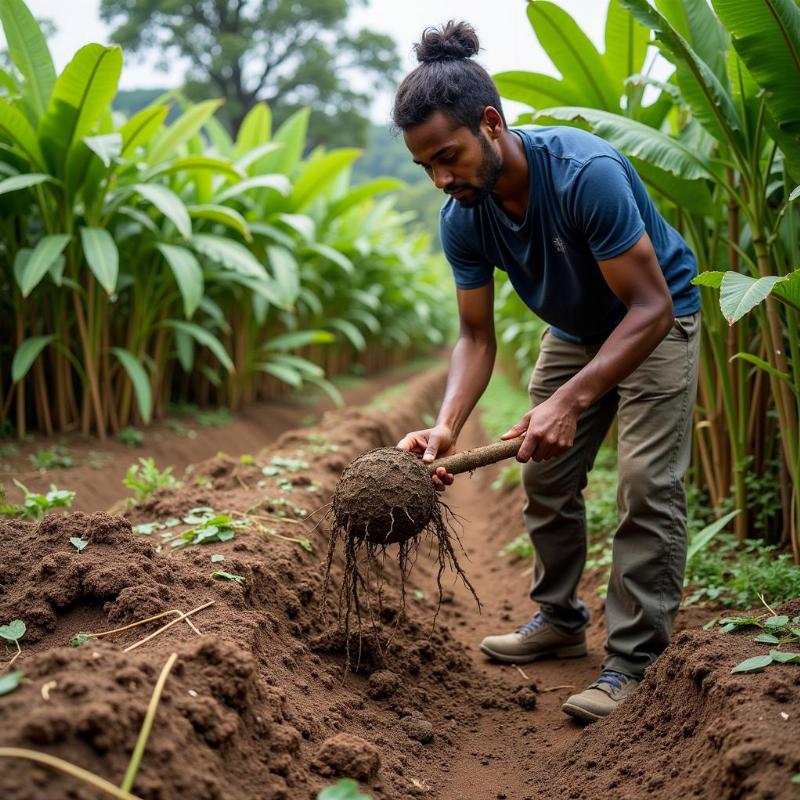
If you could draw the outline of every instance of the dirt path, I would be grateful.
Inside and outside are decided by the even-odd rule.
[[[173,465],[173,474],[180,479],[186,467],[224,452],[238,458],[243,453],[254,453],[275,441],[283,431],[318,422],[325,412],[334,409],[334,403],[323,395],[311,402],[300,395],[256,404],[232,416],[230,421],[219,427],[203,427],[192,415],[183,415],[144,429],[144,443],[139,447],[131,448],[113,439],[104,443],[77,435],[47,439],[40,437],[20,446],[14,454],[0,459],[0,485],[5,484],[9,501],[19,502],[22,493],[11,482],[15,478],[33,491],[46,491],[51,484],[77,491],[72,510],[90,512],[108,509],[131,493],[121,484],[128,467],[140,457],[152,457],[160,470]],[[348,384],[340,389],[348,407],[367,404],[380,392],[407,379],[420,369],[414,362]],[[29,456],[38,450],[60,444],[65,444],[78,466],[66,469],[35,470],[31,467]]]
[[[479,651],[479,640],[492,633],[509,631],[526,621],[535,609],[527,594],[530,578],[527,564],[498,557],[498,550],[522,530],[519,506],[497,513],[497,496],[489,487],[500,467],[494,466],[474,475],[459,477],[447,493],[447,502],[463,519],[462,543],[470,559],[464,566],[484,606],[481,614],[465,586],[453,585],[453,603],[445,605],[440,615],[471,655],[475,670],[492,683],[498,682],[506,689],[494,692],[497,697],[507,697],[518,688],[535,684],[539,692],[534,710],[500,700],[494,707],[475,706],[476,720],[471,729],[458,731],[459,752],[446,776],[429,775],[427,779],[439,800],[461,800],[465,797],[523,799],[530,796],[529,774],[537,752],[568,747],[583,728],[565,715],[559,707],[573,689],[552,687],[582,687],[593,680],[602,660],[603,626],[597,622],[589,629],[589,656],[576,660],[542,661],[516,668],[492,662]],[[489,442],[477,419],[472,419],[465,428],[458,447],[466,449]],[[474,698],[463,696],[464,705],[476,704]]]

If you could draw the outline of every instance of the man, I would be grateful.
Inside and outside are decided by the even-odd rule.
[[[531,595],[540,611],[513,633],[485,637],[481,650],[501,662],[522,663],[544,657],[585,656],[588,612],[576,593],[587,553],[583,493],[590,467],[616,413],[618,419],[619,515],[606,608],[608,635],[602,673],[590,687],[566,700],[564,712],[589,722],[607,715],[638,685],[644,670],[668,644],[681,596],[686,550],[686,513],[683,477],[689,463],[692,407],[696,390],[699,332],[699,295],[691,283],[697,263],[685,240],[660,216],[628,159],[594,135],[569,127],[507,128],[496,88],[487,73],[471,58],[479,49],[473,28],[451,22],[439,30],[427,29],[416,51],[421,64],[405,78],[398,91],[392,115],[414,159],[449,197],[441,212],[441,239],[456,282],[461,332],[452,353],[446,391],[435,427],[409,433],[397,446],[419,454],[426,463],[453,450],[458,434],[489,381],[496,352],[493,318],[493,268],[503,269],[527,306],[549,324],[529,386],[532,409],[502,437],[526,436],[518,454],[527,498],[523,516],[536,550]],[[432,479],[440,491],[454,481],[442,467]]]

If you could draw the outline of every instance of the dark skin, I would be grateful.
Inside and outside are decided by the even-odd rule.
[[[665,337],[673,322],[672,300],[650,239],[646,233],[629,250],[617,257],[597,263],[610,288],[628,310],[589,364],[542,403],[532,409],[500,438],[509,439],[526,434],[516,459],[521,462],[546,460],[557,457],[573,445],[579,414],[636,370]],[[459,433],[487,385],[493,369],[496,352],[493,309],[493,286],[491,282],[480,288],[457,291],[460,327],[458,340],[452,352],[446,390],[435,427],[408,433],[396,446],[420,455],[425,464],[454,451]],[[487,156],[478,137],[467,126],[456,127],[444,113],[437,111],[421,124],[404,132],[404,140],[416,163],[421,164],[438,188],[453,196],[460,204],[470,206],[480,194],[482,168]],[[491,191],[492,197],[513,219],[523,220],[528,206],[528,164],[521,140],[506,129],[498,110],[487,106],[483,113],[479,131],[503,165]],[[453,482],[455,477],[440,467],[431,478],[440,492]]]

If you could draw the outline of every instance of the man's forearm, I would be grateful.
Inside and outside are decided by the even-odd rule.
[[[556,395],[570,404],[580,412],[616,386],[642,364],[667,334],[673,321],[671,303],[654,308],[647,306],[632,306],[623,319],[604,343],[590,363],[557,390]]]
[[[451,356],[446,389],[436,424],[445,424],[450,428],[455,439],[487,386],[492,373],[496,352],[496,343],[494,339],[478,339],[461,335],[454,347]]]

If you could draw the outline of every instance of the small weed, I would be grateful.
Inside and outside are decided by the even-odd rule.
[[[35,469],[40,470],[62,469],[71,468],[76,466],[76,462],[65,446],[57,445],[51,448],[46,448],[40,449],[29,455],[28,459]]]
[[[204,428],[215,427],[223,427],[229,424],[233,418],[230,413],[225,407],[221,407],[215,410],[197,413],[195,418],[200,426]]]
[[[708,623],[704,628],[708,630],[718,624],[722,633],[731,633],[746,629],[750,631],[757,630],[758,632],[752,639],[757,643],[774,645],[780,647],[787,645],[800,645],[800,615],[791,619],[787,616],[774,614],[770,608],[770,614],[746,617],[728,617]],[[747,673],[760,672],[772,663],[788,664],[789,663],[800,664],[800,652],[790,652],[774,649],[765,654],[749,658],[730,669],[732,673]]]
[[[139,458],[139,463],[129,467],[123,484],[134,492],[136,501],[143,502],[156,491],[163,488],[176,488],[181,485],[173,476],[171,466],[162,471],[158,471],[153,458]]]
[[[497,478],[492,482],[491,486],[492,490],[497,491],[515,488],[521,484],[521,470],[519,464],[512,464],[502,468]]]
[[[22,518],[41,519],[47,513],[56,508],[69,508],[75,500],[76,492],[69,490],[60,490],[52,483],[49,490],[46,494],[32,492],[21,482],[14,480],[15,485],[24,493],[23,503],[19,505],[6,503],[5,494],[0,488],[0,516],[17,516]]]
[[[197,437],[197,432],[178,419],[167,419],[164,424],[174,434],[185,438],[194,439]]]
[[[521,533],[502,548],[499,552],[500,557],[510,557],[516,560],[528,560],[533,557],[534,549],[529,535],[525,532]]]
[[[360,793],[358,783],[352,779],[343,779],[317,794],[316,800],[372,800],[371,796]]]
[[[17,689],[24,677],[24,673],[20,671],[14,671],[0,676],[0,696],[8,694]]]
[[[183,523],[194,526],[175,537],[169,539],[168,543],[171,548],[181,548],[186,546],[228,541],[234,538],[236,529],[247,526],[247,521],[236,520],[232,517],[224,514],[216,514],[212,508],[206,507],[200,507],[191,510],[187,516],[183,518]]]
[[[108,468],[112,461],[110,454],[100,451],[90,450],[87,455],[87,465],[90,469],[101,470]]]
[[[140,447],[144,441],[144,434],[140,431],[132,426],[128,426],[120,431],[117,435],[117,438],[119,442],[131,448]]]
[[[247,466],[253,465],[255,463],[252,455],[248,454],[242,454],[240,457],[240,463]]]
[[[70,639],[67,646],[74,647],[78,647],[91,641],[95,641],[94,637],[89,634],[79,633]]]
[[[245,578],[242,576],[219,570],[211,573],[211,577],[212,577],[218,580],[222,580],[234,582],[241,584],[245,584]]]
[[[14,455],[18,452],[18,446],[12,443],[0,445],[0,458],[6,458],[10,457]]]
[[[79,552],[86,548],[89,542],[79,537],[70,537],[69,541],[76,549]]]
[[[15,619],[7,624],[0,626],[0,638],[7,642],[12,643],[16,646],[17,652],[5,666],[4,669],[8,669],[21,654],[21,649],[18,641],[26,634],[26,626],[23,620],[19,619]]]
[[[226,559],[223,555],[219,554],[214,554],[210,557],[210,561],[213,563],[218,563],[222,562]]]

